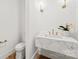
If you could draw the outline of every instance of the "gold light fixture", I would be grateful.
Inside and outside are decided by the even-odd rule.
[[[45,8],[43,1],[41,1],[40,4],[40,12],[43,12],[44,10],[44,6]]]
[[[63,4],[62,8],[66,8],[66,0],[64,0],[64,6]]]

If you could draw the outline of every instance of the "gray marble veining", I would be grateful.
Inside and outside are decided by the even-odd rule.
[[[35,43],[36,47],[41,48],[52,51],[54,51],[58,53],[59,53],[72,57],[77,58],[78,57],[77,55],[78,49],[77,51],[78,46],[77,48],[77,42],[74,38],[70,37],[59,37],[55,36],[49,37],[51,36],[46,37],[42,35],[37,35],[35,41]]]

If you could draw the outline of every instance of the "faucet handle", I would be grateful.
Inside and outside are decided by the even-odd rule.
[[[2,41],[0,41],[0,43],[6,43],[8,41],[6,40]]]
[[[58,35],[58,32],[56,32],[56,35]]]
[[[51,35],[51,33],[52,32],[48,31],[49,35]]]
[[[52,29],[52,35],[54,35],[54,29]]]

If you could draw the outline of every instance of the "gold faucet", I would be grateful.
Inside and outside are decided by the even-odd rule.
[[[8,41],[6,40],[2,41],[0,41],[0,43],[6,43]]]

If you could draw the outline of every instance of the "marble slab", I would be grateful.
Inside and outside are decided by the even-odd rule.
[[[46,37],[42,35],[37,35],[35,38],[35,43],[36,47],[41,48],[52,51],[66,55],[72,57],[77,58],[78,56],[77,57],[78,50],[77,47],[78,49],[77,42],[74,38],[68,37],[63,37],[51,36],[52,37],[48,36]]]

